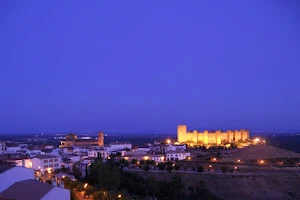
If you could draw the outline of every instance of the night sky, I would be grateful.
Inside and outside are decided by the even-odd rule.
[[[253,131],[300,131],[300,6],[296,0],[274,1],[253,0],[219,1],[173,1],[41,1],[24,1],[2,0],[0,4],[0,133],[11,133],[94,132],[101,130],[105,132],[134,133],[175,133],[177,124],[187,124],[189,129],[230,129],[247,128]]]

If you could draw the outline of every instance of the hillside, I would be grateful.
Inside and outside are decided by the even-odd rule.
[[[259,199],[265,200],[270,199],[274,200],[285,199],[300,199],[300,193],[299,189],[300,181],[300,174],[295,173],[293,174],[277,174],[255,175],[257,176],[249,175],[214,175],[210,174],[190,173],[183,174],[183,173],[148,173],[143,172],[143,176],[153,176],[157,179],[162,180],[170,180],[172,176],[179,175],[185,183],[187,188],[189,186],[195,186],[199,181],[203,181],[208,189],[212,193],[221,199],[229,200],[240,199],[246,200]]]
[[[268,145],[252,145],[231,153],[232,157],[235,158],[246,160],[254,159],[269,158],[278,158],[287,157],[285,158],[292,157],[296,157],[300,158],[300,154],[294,152],[279,148]]]

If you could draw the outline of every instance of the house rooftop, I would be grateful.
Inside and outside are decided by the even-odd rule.
[[[58,156],[54,156],[50,155],[38,154],[40,155],[36,155],[35,158],[41,159],[45,159],[56,158],[60,158]]]
[[[123,142],[119,142],[118,141],[110,143],[112,145],[118,145],[127,144],[131,144],[131,142],[127,141]]]
[[[20,146],[16,143],[6,143],[6,146],[9,147],[18,147]]]
[[[15,163],[6,162],[4,161],[0,161],[0,174],[3,173],[8,170],[14,167],[15,167]]]
[[[42,183],[38,181],[34,180],[25,180],[23,181],[17,182],[12,185],[1,193],[0,194],[0,199],[13,200],[39,200],[43,198],[48,192],[54,188],[55,187],[47,183]]]

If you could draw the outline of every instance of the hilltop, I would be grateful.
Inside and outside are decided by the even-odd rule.
[[[231,153],[232,157],[235,158],[246,160],[254,159],[269,158],[281,158],[283,157],[288,158],[293,157],[300,158],[300,154],[294,152],[279,148],[268,145],[253,145],[240,149],[237,151]]]
[[[215,174],[185,173],[151,173],[139,172],[146,176],[153,176],[159,180],[170,180],[174,176],[180,176],[185,184],[186,189],[190,186],[195,186],[200,182],[198,181],[203,181],[209,191],[216,196],[221,199],[227,200],[241,199],[246,200],[259,199],[263,200],[272,199],[272,200],[287,199],[293,200],[300,199],[300,192],[298,187],[300,184],[300,174],[296,173],[286,174],[279,174],[249,175],[245,175],[223,174],[225,175]]]

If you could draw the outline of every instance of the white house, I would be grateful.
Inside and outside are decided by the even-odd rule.
[[[132,148],[132,144],[129,142],[112,142],[110,145],[111,151],[118,151],[127,149],[131,149]]]
[[[34,170],[32,169],[27,169],[29,168],[15,166],[15,167],[10,166],[6,166],[6,168],[4,168],[2,167],[4,166],[0,167],[0,193],[7,189],[9,187],[16,182],[30,179],[34,179]]]
[[[142,151],[149,152],[150,151],[150,147],[148,146],[141,146],[137,148],[137,151]]]
[[[168,144],[166,148],[166,151],[185,151],[186,149],[186,145],[185,144],[181,145]]]
[[[160,163],[158,162],[162,162],[166,161],[166,156],[163,154],[157,154],[152,156],[152,160],[155,160],[153,161]]]
[[[40,181],[34,180],[24,180],[22,181],[16,182],[9,187],[7,189],[0,193],[0,199],[4,199],[25,200],[33,200],[37,199],[42,200],[52,200],[56,199],[63,200],[70,200],[70,190],[64,189],[65,188],[56,187],[47,183],[41,183]]]
[[[173,152],[167,152],[166,155],[166,159],[167,161],[174,160],[184,160],[188,158],[189,156],[190,158],[190,152],[180,151],[177,151]]]
[[[29,150],[28,149],[27,154],[32,157],[37,155],[46,154],[40,150]]]
[[[107,159],[109,157],[110,153],[109,151],[102,149],[91,149],[93,150],[89,150],[88,153],[88,157],[98,157],[98,155],[102,157],[100,158]]]
[[[79,162],[80,160],[80,156],[78,155],[69,155],[67,156],[66,157],[66,158],[71,160],[73,162]]]
[[[12,143],[6,143],[6,153],[12,153],[10,154],[18,153],[16,152],[21,150],[21,148],[18,144]]]
[[[31,168],[36,169],[34,170],[48,171],[52,169],[57,169],[61,168],[61,158],[56,156],[46,155],[37,155],[37,156],[31,159]]]

